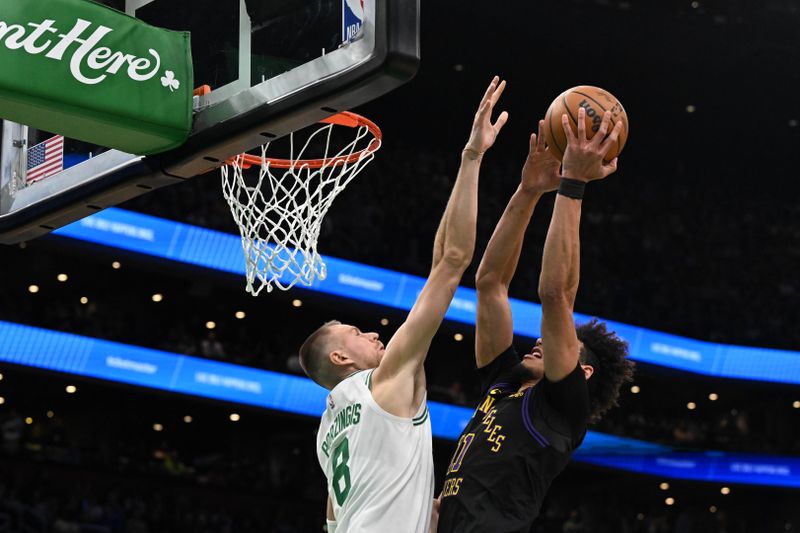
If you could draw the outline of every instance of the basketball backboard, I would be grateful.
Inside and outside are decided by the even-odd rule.
[[[145,157],[69,139],[64,139],[64,170],[43,179],[28,181],[29,149],[55,135],[5,121],[3,127],[0,184],[0,243],[14,243],[29,239],[159,187],[180,182],[218,167],[228,158],[316,122],[332,114],[364,104],[411,80],[419,63],[419,0],[100,0],[104,4],[155,26],[191,32],[195,87],[210,86],[211,92],[195,95],[192,133],[186,143],[175,150]]]

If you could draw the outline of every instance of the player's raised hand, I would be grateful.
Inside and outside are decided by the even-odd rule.
[[[623,126],[622,121],[618,121],[609,135],[608,131],[611,120],[611,113],[607,111],[604,115],[599,131],[589,140],[586,135],[585,108],[581,107],[578,111],[577,128],[577,135],[573,132],[566,114],[562,115],[562,122],[567,140],[567,144],[562,163],[563,177],[585,181],[589,181],[603,179],[617,170],[617,158],[608,163],[603,162],[611,147],[616,143]]]
[[[494,143],[498,134],[508,119],[508,113],[504,111],[499,115],[496,121],[492,124],[492,113],[495,106],[506,86],[506,82],[500,80],[499,76],[495,76],[486,91],[482,99],[478,110],[475,116],[469,140],[464,150],[467,155],[474,158],[482,156]]]
[[[529,153],[522,170],[522,188],[526,191],[536,193],[543,193],[556,190],[559,185],[561,163],[546,146],[544,134],[544,120],[539,120],[538,134],[532,134],[530,138]]]

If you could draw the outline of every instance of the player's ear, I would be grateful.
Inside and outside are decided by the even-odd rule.
[[[587,381],[592,376],[594,372],[594,368],[591,366],[582,364],[581,366],[584,372],[584,374]]]
[[[331,363],[335,366],[340,366],[348,364],[352,361],[346,353],[342,350],[335,350],[330,352],[329,357]]]

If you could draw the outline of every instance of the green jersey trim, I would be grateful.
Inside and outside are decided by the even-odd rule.
[[[426,405],[424,410],[422,414],[421,414],[417,417],[412,419],[413,426],[417,426],[423,424],[427,419],[429,415],[428,409],[427,405]]]

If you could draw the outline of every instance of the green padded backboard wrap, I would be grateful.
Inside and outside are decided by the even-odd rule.
[[[0,0],[0,117],[69,137],[135,154],[146,155],[168,150],[184,143],[191,129],[193,77],[189,34],[156,28],[105,6],[86,0]]]

